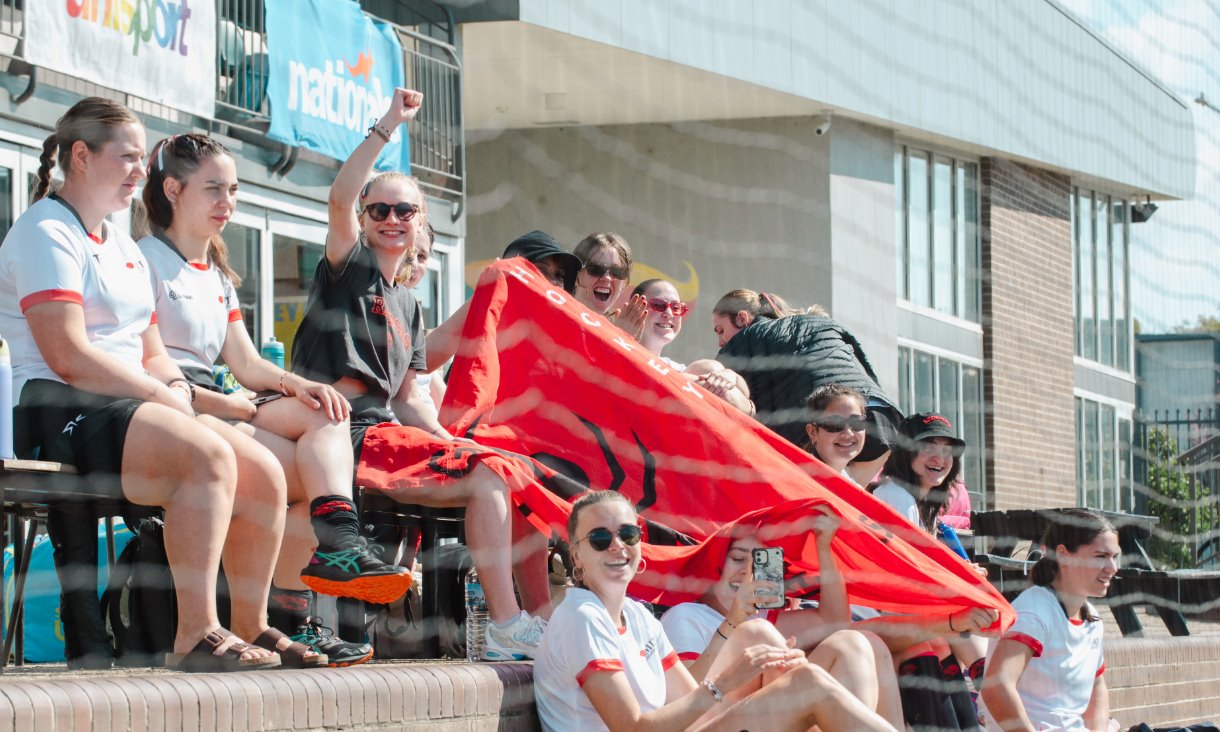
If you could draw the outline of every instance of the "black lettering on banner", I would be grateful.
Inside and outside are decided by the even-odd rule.
[[[889,529],[862,513],[858,517],[861,525],[873,533],[884,544],[888,544],[890,540],[894,538],[894,534]]]

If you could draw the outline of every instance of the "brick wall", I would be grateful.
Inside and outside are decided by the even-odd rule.
[[[1073,293],[1069,209],[1069,180],[1064,176],[991,157],[981,162],[981,204],[985,378],[986,424],[988,444],[987,471],[994,509],[1076,505],[1075,457]]]
[[[1220,722],[1220,635],[1207,637],[1107,640],[1105,644],[1106,680],[1110,695],[1111,716],[1119,720],[1123,731],[1140,722],[1147,722],[1154,727],[1184,726],[1206,720]]]

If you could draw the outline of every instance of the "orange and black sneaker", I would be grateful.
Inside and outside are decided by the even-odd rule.
[[[362,541],[356,545],[345,549],[330,551],[316,550],[308,566],[302,570],[300,577],[303,583],[317,593],[338,597],[349,597],[376,604],[389,603],[403,596],[412,585],[413,578],[408,568],[384,563],[373,555]]]

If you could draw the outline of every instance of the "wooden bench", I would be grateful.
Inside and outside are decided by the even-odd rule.
[[[1100,602],[1109,606],[1124,636],[1143,636],[1143,628],[1136,612],[1137,606],[1152,605],[1173,636],[1188,636],[1190,632],[1184,612],[1200,612],[1215,604],[1220,592],[1220,572],[1168,572],[1157,570],[1144,547],[1158,521],[1158,517],[1100,511],[1093,511],[1112,523],[1118,532],[1123,562],[1107,596]],[[976,555],[975,560],[988,569],[990,581],[1006,596],[1015,596],[1028,585],[1028,572],[1033,564],[1013,557],[1021,541],[1040,542],[1049,524],[1057,519],[1060,509],[1020,509],[1005,511],[973,512],[970,520],[975,535],[993,538],[992,553]]]
[[[12,653],[16,665],[24,665],[24,597],[32,551],[40,525],[45,526],[52,507],[68,504],[88,504],[106,516],[106,543],[108,563],[113,564],[115,557],[114,526],[112,516],[121,514],[131,504],[100,497],[72,466],[48,461],[13,459],[2,459],[0,463],[0,526],[6,546],[9,542],[14,546],[13,585],[13,603],[6,629],[0,663],[0,669],[5,668]],[[6,607],[6,588],[0,582],[0,607]]]

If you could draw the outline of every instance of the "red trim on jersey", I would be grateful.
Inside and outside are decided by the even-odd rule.
[[[1104,674],[1105,670],[1105,665],[1104,660],[1096,673],[1095,678],[1099,678]]]
[[[95,243],[100,245],[105,243],[105,239],[99,236],[92,233],[87,233],[88,238]]]
[[[204,271],[208,271],[210,268],[210,264],[206,263],[191,262],[187,262],[190,266],[198,270]]]
[[[627,627],[625,623],[623,627],[617,629],[618,634],[621,635],[625,635],[627,632]]]
[[[677,654],[679,660],[685,661],[694,661],[698,660],[701,656],[701,654],[696,652],[685,652]]]
[[[773,608],[768,611],[766,615],[766,619],[770,624],[775,625],[780,613],[786,608]]]
[[[228,323],[238,322],[242,321],[242,315],[239,309],[229,310],[228,319]]]
[[[150,326],[152,325],[156,325],[158,321],[157,318],[157,314],[155,310],[154,310],[151,317],[150,322]]]
[[[1025,645],[1031,649],[1035,658],[1041,656],[1043,649],[1042,644],[1037,640],[1026,634],[1017,632],[1011,632],[1003,636],[1003,639],[1012,640]]]
[[[1082,626],[1086,621],[1082,618],[1069,618],[1070,623],[1075,626]]]
[[[579,672],[576,678],[578,684],[581,688],[593,673],[600,672],[624,671],[621,661],[614,659],[596,659],[589,662],[581,672]]]
[[[68,302],[83,305],[83,297],[81,293],[64,289],[52,289],[32,293],[21,300],[19,306],[23,313],[31,307],[48,302]]]
[[[671,651],[672,652],[662,659],[662,664],[663,670],[667,671],[681,660],[679,655]]]

